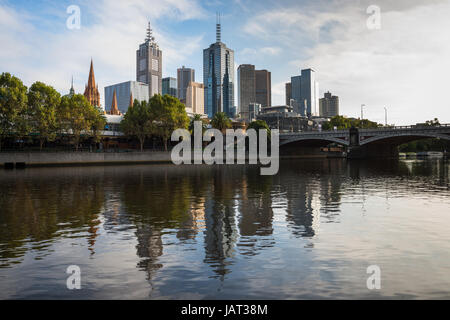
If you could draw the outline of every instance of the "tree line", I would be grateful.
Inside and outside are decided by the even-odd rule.
[[[52,87],[41,82],[36,82],[28,89],[20,79],[8,73],[2,73],[0,77],[0,151],[4,141],[9,138],[15,141],[22,141],[29,137],[39,141],[40,151],[46,143],[55,141],[59,137],[63,136],[68,138],[77,151],[82,141],[88,139],[95,144],[102,141],[102,132],[105,128],[107,123],[103,110],[90,104],[84,95],[77,94],[62,96]],[[204,131],[209,126],[225,133],[226,129],[232,128],[232,122],[226,114],[222,112],[216,113],[212,120],[204,119],[199,115],[195,115],[190,121],[185,109],[185,105],[176,98],[169,95],[155,95],[148,101],[141,101],[135,100],[129,108],[120,124],[120,129],[126,137],[138,140],[142,152],[147,138],[154,136],[160,137],[164,145],[164,149],[168,151],[168,143],[173,131],[177,129],[189,129],[192,133],[195,121],[202,121]],[[264,121],[258,120],[247,127],[257,129],[263,128],[271,131]]]
[[[69,136],[77,151],[81,141],[85,137],[91,138],[95,143],[101,140],[101,131],[105,128],[106,120],[99,108],[90,105],[86,98],[79,94],[61,96],[54,88],[41,82],[36,82],[28,89],[20,79],[8,73],[1,73],[0,78],[0,150],[5,139],[10,138],[17,140],[22,140],[33,135],[38,139],[41,151],[46,142],[54,141],[59,136]]]

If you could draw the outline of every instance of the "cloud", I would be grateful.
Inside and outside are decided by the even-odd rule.
[[[293,76],[302,68],[313,67],[317,72],[322,92],[329,90],[341,97],[341,112],[350,116],[357,116],[362,103],[367,105],[365,114],[373,120],[384,122],[384,107],[388,107],[390,122],[398,124],[411,124],[437,117],[443,122],[450,122],[450,114],[447,93],[448,75],[450,71],[450,44],[448,40],[450,35],[450,1],[396,1],[395,5],[387,1],[378,1],[381,11],[381,30],[369,30],[366,25],[368,1],[361,1],[359,5],[351,4],[347,1],[335,1],[326,6],[305,9],[284,8],[276,12],[262,12],[251,19],[244,27],[244,31],[248,34],[283,47],[285,53],[289,51],[295,54],[284,54]],[[284,95],[274,92],[274,97],[280,104],[284,99]]]
[[[43,81],[53,86],[62,93],[67,93],[70,87],[70,79],[74,74],[76,91],[82,93],[88,77],[90,58],[94,60],[95,73],[102,99],[104,94],[103,87],[116,83],[135,79],[136,51],[145,38],[147,23],[147,19],[151,19],[156,39],[163,51],[163,73],[166,75],[187,60],[191,54],[199,50],[202,34],[189,36],[174,34],[163,26],[169,21],[178,22],[193,19],[203,19],[206,13],[196,1],[184,0],[171,0],[151,1],[135,0],[131,2],[102,0],[93,2],[81,2],[81,30],[70,30],[66,28],[66,20],[69,15],[65,12],[66,7],[61,7],[63,11],[54,11],[53,20],[45,19],[36,14],[13,8],[0,2],[0,40],[5,49],[0,50],[0,69],[16,74],[29,86],[35,81]],[[46,29],[38,21],[43,19],[46,23]]]

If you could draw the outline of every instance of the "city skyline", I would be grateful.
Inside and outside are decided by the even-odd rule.
[[[378,1],[382,14],[381,30],[369,30],[366,25],[368,2],[329,1],[326,5],[309,1],[298,2],[282,1],[276,4],[264,2],[236,1],[228,5],[219,3],[212,5],[195,1],[172,4],[161,1],[136,1],[134,6],[113,1],[91,4],[81,1],[74,3],[81,8],[81,30],[68,30],[65,25],[68,15],[65,10],[71,3],[63,1],[50,7],[47,2],[0,1],[1,39],[5,49],[0,54],[0,68],[23,79],[27,87],[37,80],[50,84],[64,95],[69,91],[73,73],[75,91],[81,94],[88,77],[86,65],[92,56],[96,64],[96,78],[101,93],[106,86],[135,79],[135,50],[144,37],[147,20],[151,20],[155,35],[164,54],[163,77],[175,77],[177,68],[183,65],[202,73],[202,50],[215,40],[215,11],[222,11],[222,41],[236,52],[235,70],[241,64],[252,63],[259,69],[266,69],[272,72],[272,87],[273,105],[284,105],[285,97],[284,89],[291,76],[299,73],[301,69],[312,68],[316,70],[320,88],[319,97],[329,90],[339,96],[341,113],[351,117],[358,117],[361,104],[366,104],[364,115],[370,119],[384,124],[385,106],[389,112],[389,123],[410,124],[437,117],[443,122],[450,122],[450,118],[445,95],[445,78],[450,63],[446,61],[450,48],[445,39],[448,28],[447,14],[450,10],[450,1],[401,1],[391,4],[386,1]],[[106,108],[103,96],[100,103]],[[426,37],[431,33],[437,37]]]

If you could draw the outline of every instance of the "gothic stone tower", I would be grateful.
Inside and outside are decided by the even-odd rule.
[[[84,95],[88,101],[91,105],[96,107],[100,107],[100,96],[99,92],[98,87],[95,82],[95,77],[94,73],[93,62],[91,58],[91,63],[89,76],[88,83],[86,86],[85,90]]]

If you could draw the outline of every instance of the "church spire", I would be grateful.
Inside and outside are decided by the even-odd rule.
[[[72,75],[72,79],[70,93],[69,95],[72,96],[76,93],[75,92],[73,84],[73,77]]]
[[[98,89],[98,85],[96,85],[92,58],[91,57],[91,62],[89,76],[88,83],[86,86],[85,90],[84,95],[91,105],[94,106],[99,107],[100,105],[100,94]]]
[[[134,103],[133,96],[132,92],[131,94],[130,92],[130,97],[129,108],[132,108]]]
[[[113,98],[111,107],[110,112],[111,115],[121,115],[120,110],[119,112],[118,106],[116,90],[114,88]]]

